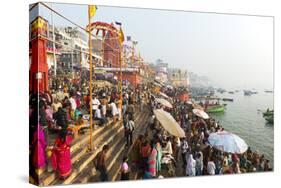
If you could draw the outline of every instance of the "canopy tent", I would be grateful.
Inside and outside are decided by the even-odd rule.
[[[168,101],[162,98],[155,98],[155,101],[161,104],[162,105],[166,106],[164,107],[172,108],[173,107],[171,103]]]
[[[234,153],[241,154],[248,150],[248,146],[243,139],[236,135],[232,133],[230,133],[226,131],[222,131],[222,132],[211,133],[208,138],[208,140],[211,146],[219,150],[230,153]]]
[[[184,131],[172,116],[171,114],[167,112],[162,109],[157,109],[152,111],[154,112],[156,118],[160,123],[164,129],[172,135],[180,138],[185,137],[185,133]]]
[[[208,119],[209,117],[209,115],[205,112],[203,110],[197,109],[193,109],[192,111],[195,115],[204,119]]]

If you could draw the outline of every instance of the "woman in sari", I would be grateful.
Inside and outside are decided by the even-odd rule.
[[[157,141],[156,148],[157,152],[156,163],[156,169],[157,173],[161,171],[161,166],[162,152],[162,147],[159,141]]]
[[[148,169],[148,159],[150,150],[151,150],[149,142],[145,139],[142,143],[140,151],[142,161],[141,166],[144,171]]]
[[[123,159],[123,163],[121,165],[121,173],[120,171],[121,175],[121,179],[119,180],[129,180],[129,175],[130,175],[129,171],[130,171],[128,164],[128,160],[127,156],[124,156]]]
[[[63,131],[56,140],[54,144],[54,149],[53,147],[51,159],[53,169],[57,171],[58,171],[60,177],[64,179],[70,175],[72,170],[71,157],[70,150],[70,146],[72,139],[72,137],[67,135],[65,131]]]
[[[136,140],[133,145],[132,151],[131,153],[131,157],[132,161],[136,166],[140,168],[141,166],[141,155],[140,151],[141,149],[141,145],[143,137],[141,134]]]
[[[157,150],[155,149],[155,145],[154,147],[153,143],[151,143],[151,151],[148,159],[148,163],[149,169],[148,167],[149,173],[150,173],[152,177],[156,177],[156,166]]]
[[[41,169],[45,167],[47,159],[46,156],[46,152],[45,152],[47,145],[47,143],[45,139],[44,128],[39,124],[38,123],[37,130],[34,132],[32,144],[33,149],[32,156],[32,160],[33,166],[37,169]]]

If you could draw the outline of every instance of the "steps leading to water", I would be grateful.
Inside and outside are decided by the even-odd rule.
[[[121,135],[117,136],[116,143],[115,145],[110,146],[111,148],[108,152],[108,154],[106,154],[110,157],[106,160],[106,166],[109,173],[109,181],[111,176],[112,172],[117,173],[118,168],[119,169],[122,159],[124,155],[128,151],[125,147],[125,142],[124,135],[123,137],[124,131]],[[99,180],[99,172],[98,172],[92,167],[87,167],[81,173],[72,183],[81,183],[98,182]],[[142,113],[137,116],[135,120],[136,124],[136,131],[134,132],[138,132],[138,129],[142,129],[142,123],[141,123],[143,120],[148,118],[148,117],[147,113]]]
[[[120,156],[117,161],[119,161],[118,165],[115,165],[109,172],[109,181],[118,181],[120,180],[120,176],[119,172],[121,168],[122,157],[124,156]],[[135,134],[144,134],[144,129],[145,131],[147,127],[149,122],[149,117],[150,117],[149,113],[146,113],[146,115],[140,122],[139,129],[136,130],[136,132],[139,132]],[[132,150],[132,146],[126,151],[126,155],[129,156],[129,155]],[[133,139],[133,143],[134,143],[135,139],[136,141],[137,136],[136,135]]]
[[[40,177],[40,185],[42,186],[62,184],[79,183],[93,182],[92,180],[98,181],[98,173],[94,172],[92,176],[89,176],[90,171],[93,171],[93,167],[92,162],[95,157],[102,149],[103,145],[108,144],[112,147],[109,152],[110,157],[108,166],[108,169],[111,173],[111,169],[117,169],[116,165],[120,166],[125,150],[124,132],[122,123],[119,121],[114,126],[112,121],[108,125],[95,129],[92,134],[93,138],[93,151],[87,152],[89,141],[90,136],[90,132],[88,130],[85,134],[81,135],[74,140],[71,147],[72,172],[70,176],[65,180],[61,180],[56,172],[50,172],[44,171]],[[149,116],[145,113],[137,111],[137,116],[135,122],[144,122]],[[139,128],[141,123],[136,123]]]
[[[80,136],[73,141],[71,148],[71,156],[72,164],[73,164],[87,152],[89,142],[90,134],[90,130],[88,130],[85,134]],[[113,132],[117,130],[117,128],[121,127],[121,122],[117,122],[114,126],[111,120],[106,126],[100,127],[92,132],[92,134],[94,146],[97,146],[98,140],[99,140],[110,133],[115,133]],[[45,171],[41,176],[40,174],[40,185],[44,186],[49,185],[55,180],[58,176],[56,172],[49,172]]]
[[[62,180],[58,179],[54,182],[53,181],[52,185],[61,184],[68,184],[72,183],[77,176],[86,168],[88,167],[92,167],[93,169],[93,164],[92,162],[93,160],[96,156],[102,149],[102,147],[106,144],[113,145],[115,142],[116,137],[121,134],[122,134],[123,130],[123,126],[119,126],[118,130],[113,132],[115,132],[116,133],[110,132],[115,135],[113,136],[109,135],[103,138],[100,142],[100,146],[95,150],[84,155],[77,161],[73,165],[73,170],[71,174],[66,180]]]

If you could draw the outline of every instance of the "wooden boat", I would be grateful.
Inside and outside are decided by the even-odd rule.
[[[244,90],[244,95],[247,96],[251,96],[252,94],[252,92],[248,90]]]
[[[229,101],[233,102],[233,99],[229,98],[224,98],[221,100],[225,101]]]
[[[273,124],[274,123],[274,119],[273,115],[269,116],[266,116],[264,117],[265,119],[268,123]]]
[[[210,106],[205,110],[209,113],[213,113],[224,112],[225,108],[225,106],[223,105],[213,105],[215,106]]]
[[[252,94],[258,94],[258,92],[256,91],[251,91]]]
[[[267,109],[264,113],[263,111],[263,116],[268,123],[273,124],[274,120],[274,110],[271,110]]]
[[[264,117],[269,116],[273,116],[274,112],[273,110],[268,110],[265,112],[263,112],[263,115]]]

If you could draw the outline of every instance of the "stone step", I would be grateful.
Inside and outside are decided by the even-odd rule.
[[[89,134],[83,139],[82,139],[74,144],[75,149],[72,150],[71,156],[72,164],[73,164],[87,152],[88,148],[89,136],[90,138]],[[111,125],[107,125],[107,128],[103,127],[100,128],[101,131],[97,132],[94,134],[93,135],[93,140],[94,144],[92,145],[97,148],[99,143],[100,145],[100,141],[103,137],[107,137],[112,135],[115,131],[119,130],[121,126],[121,122],[118,122],[117,124],[112,127]],[[40,185],[48,185],[52,183],[57,177],[57,173],[55,172],[44,172],[40,177]],[[84,145],[81,144],[84,143]],[[79,146],[79,147],[77,146],[78,144]],[[72,152],[75,151],[74,153]]]
[[[87,168],[87,164],[88,164],[93,160],[95,156],[98,152],[92,153],[92,156],[85,152],[88,150],[84,148],[81,150],[85,153],[81,154],[78,154],[80,159],[79,160],[75,160],[73,164],[73,169],[75,169],[70,176],[65,180],[61,180],[57,178],[55,178],[53,174],[49,180],[49,181],[44,180],[43,185],[48,185],[53,184],[51,185],[60,184],[69,184],[73,182],[73,181],[80,172],[85,168]],[[114,129],[112,129],[112,126],[108,126],[109,128],[104,130],[105,132],[106,133],[99,136],[98,140],[96,139],[93,140],[94,144],[94,148],[95,148],[99,151],[101,150],[102,146],[106,143],[110,144],[111,140],[114,143],[117,139],[114,137],[119,136],[116,138],[122,138],[124,133],[123,130],[123,125],[121,125],[121,122],[118,122],[118,126],[117,125],[113,125]],[[115,127],[119,127],[117,131]],[[140,118],[140,114],[139,116],[136,118]],[[88,157],[84,157],[85,154]]]
[[[52,185],[63,184],[70,184],[77,176],[80,173],[89,165],[93,165],[91,164],[90,164],[97,154],[101,151],[103,146],[106,144],[113,144],[114,142],[115,135],[119,135],[117,134],[123,131],[123,126],[120,126],[118,130],[117,130],[113,137],[112,135],[108,138],[104,138],[102,141],[103,144],[102,144],[94,150],[85,154],[77,161],[72,165],[72,168],[73,170],[71,174],[67,179],[63,180],[58,179],[52,183]]]
[[[71,145],[71,150],[70,148],[72,158],[72,162],[73,162],[78,159],[81,154],[86,153],[84,152],[88,150],[84,147],[81,147],[86,143],[88,142],[90,135],[90,130],[87,130],[85,133],[85,134],[80,135],[74,139]],[[110,126],[114,123],[113,122],[111,119],[106,125],[97,129],[93,131],[92,135],[94,136],[92,137],[97,137],[105,130],[106,126]],[[47,168],[42,169],[38,170],[38,174],[40,178],[40,179],[44,179],[46,175],[44,174],[48,173],[47,170]],[[51,145],[55,144],[53,143],[55,139],[54,137],[52,144]],[[53,135],[52,135],[53,137],[55,136]],[[84,149],[81,149],[82,148]]]
[[[109,176],[109,181],[118,181],[120,180],[120,176],[119,172],[121,168],[120,163],[121,165],[122,159],[122,157],[118,159],[119,163],[119,165],[117,165],[110,171]],[[143,134],[145,132],[142,130],[146,130],[146,129],[148,125],[150,115],[147,111],[145,116],[140,123],[138,131],[139,131],[139,134]],[[129,152],[130,153],[132,149],[132,145],[126,152],[126,155],[129,156]],[[135,141],[137,137],[136,136],[133,138],[134,140]]]
[[[87,130],[84,135],[79,135],[79,137],[73,141],[71,148],[71,152],[76,152],[74,151],[78,149],[82,146],[89,141],[90,134],[90,130]],[[110,127],[113,126],[113,121],[111,118],[107,124],[107,125],[100,127],[96,128],[98,129],[93,129],[93,133],[92,134],[93,138],[97,137],[102,132],[107,132],[105,131],[110,130]],[[136,110],[137,115],[139,111],[138,109],[137,109]],[[119,121],[117,122],[115,123],[117,124],[121,122]]]
[[[123,157],[126,153],[127,156],[127,154],[130,149],[131,148],[126,148],[125,150],[125,143],[126,145],[125,140],[121,146],[118,146],[121,148],[117,148],[117,153],[114,155],[113,155],[112,159],[109,159],[110,163],[107,166],[109,181],[112,181],[112,178],[113,174],[117,173],[118,174]],[[137,126],[136,127],[136,132],[140,130],[142,127],[143,119],[145,119],[147,118],[147,114],[145,113],[143,113],[141,117],[138,119],[136,121]]]
[[[121,136],[119,139],[120,140],[115,142],[117,143],[113,146],[111,151],[108,151],[108,155],[109,157],[106,162],[107,162],[107,169],[110,170],[114,164],[114,161],[120,156],[122,156],[122,154],[124,151],[125,146],[124,144],[124,140]],[[95,182],[99,182],[99,172],[93,167],[91,167],[89,166],[72,182],[75,183],[86,183]]]
[[[112,146],[115,147],[113,151],[108,153],[109,158],[106,160],[110,163],[106,164],[108,172],[111,172],[113,168],[116,169],[120,166],[122,159],[125,153],[127,153],[127,149],[125,149],[125,140],[122,134],[121,136],[120,134],[121,138],[122,139],[117,142],[122,142],[116,146]],[[99,180],[99,172],[97,172],[89,167],[90,168],[87,168],[75,179],[73,183],[81,183],[98,182]],[[141,128],[140,123],[141,121],[142,123],[143,119],[147,119],[147,114],[145,113],[140,113],[142,114],[138,115],[135,121],[136,123],[136,132]]]

